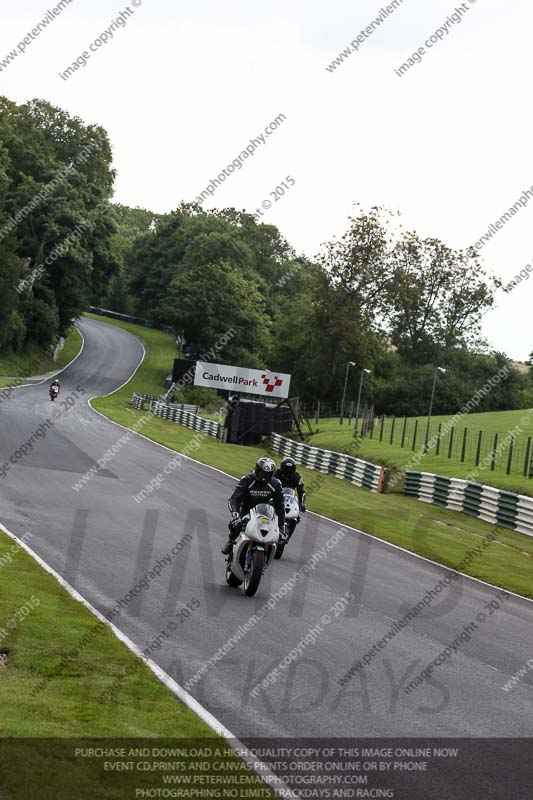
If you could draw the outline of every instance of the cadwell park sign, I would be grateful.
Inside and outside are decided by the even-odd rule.
[[[291,375],[263,370],[248,369],[232,366],[215,364],[198,361],[196,364],[194,385],[208,388],[223,389],[238,392],[261,395],[274,398],[288,399]]]

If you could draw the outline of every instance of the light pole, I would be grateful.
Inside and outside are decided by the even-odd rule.
[[[356,411],[355,423],[353,436],[357,437],[358,422],[359,416],[360,405],[362,392],[363,381],[365,373],[370,375],[371,370],[367,369],[362,369],[359,387]]]
[[[423,452],[426,453],[428,452],[429,448],[428,444],[429,440],[430,427],[433,404],[436,387],[438,372],[445,374],[447,369],[440,367],[436,367],[434,375],[432,390],[429,407],[428,414],[425,437]]]
[[[348,377],[349,367],[351,366],[355,366],[355,362],[348,361],[347,365],[345,377],[344,388],[342,397],[341,410],[340,415],[339,424],[343,425],[344,408]]]

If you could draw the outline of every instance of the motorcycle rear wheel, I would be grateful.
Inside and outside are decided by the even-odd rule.
[[[250,569],[245,571],[244,591],[247,596],[254,596],[259,586],[263,570],[264,556],[263,551],[253,550],[251,557],[251,564]]]
[[[286,545],[290,539],[294,531],[296,526],[293,520],[285,523],[286,541],[283,542],[279,541],[277,547],[274,559],[277,560],[281,559]]]

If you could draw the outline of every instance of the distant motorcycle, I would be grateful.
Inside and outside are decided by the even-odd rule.
[[[287,487],[282,488],[285,511],[285,529],[286,541],[279,544],[276,550],[275,557],[276,561],[282,557],[286,545],[292,536],[300,519],[300,510],[298,501],[294,489]]]
[[[279,531],[276,514],[272,506],[267,504],[260,504],[251,510],[243,519],[244,528],[235,540],[232,550],[226,561],[226,581],[229,586],[237,587],[244,583],[244,593],[248,596],[254,596],[260,584],[261,578],[272,562],[275,556],[279,540]]]
[[[52,402],[56,399],[59,393],[59,389],[57,386],[54,386],[50,387],[49,392],[50,398]]]

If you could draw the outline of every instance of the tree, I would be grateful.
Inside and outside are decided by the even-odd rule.
[[[413,363],[428,362],[435,359],[439,350],[477,343],[482,314],[493,305],[495,289],[500,285],[496,278],[489,278],[475,255],[451,250],[438,239],[430,238],[422,240],[415,232],[407,232],[402,235],[392,250],[392,272],[387,288],[387,309],[392,339],[404,356]]]
[[[128,259],[131,254],[137,240],[141,237],[155,230],[164,216],[139,207],[132,208],[121,204],[112,203],[110,207],[110,214],[116,224],[116,235],[115,242],[117,251],[127,271],[128,267]]]
[[[342,291],[349,297],[349,306],[354,319],[359,325],[374,326],[376,318],[384,306],[385,292],[391,279],[390,249],[393,237],[389,229],[389,220],[392,215],[380,207],[374,207],[367,213],[361,211],[357,217],[351,218],[348,230],[340,239],[327,242],[318,260],[329,275],[332,287]]]
[[[494,304],[495,291],[503,285],[496,276],[490,276],[479,260],[474,252],[455,251],[452,255],[452,263],[449,269],[449,280],[440,298],[441,312],[441,322],[437,337],[444,347],[451,348],[461,345],[478,346],[482,317]]]
[[[16,239],[12,234],[0,235],[0,349],[10,346],[15,349],[19,349],[25,337],[26,328],[18,307],[19,299],[16,290],[23,263],[16,254]],[[6,198],[10,181],[7,174],[9,158],[5,148],[0,147],[0,232],[7,225],[8,219],[4,210]]]
[[[298,282],[299,290],[282,301],[275,319],[275,328],[272,361],[274,368],[293,374],[292,391],[307,400],[336,400],[341,396],[347,361],[354,361],[357,365],[357,371],[351,373],[351,382],[362,367],[372,367],[375,359],[384,346],[383,337],[365,320],[358,303],[358,299],[333,282],[330,275],[319,264],[308,264],[306,270],[293,279]],[[355,383],[348,387],[355,394]]]
[[[303,259],[295,259],[287,265],[287,278],[295,270],[289,282],[290,291],[281,296],[279,311],[276,315],[276,328],[273,361],[276,367],[292,373],[294,391],[307,399],[339,399],[348,361],[357,363],[356,373],[351,373],[350,382],[361,368],[371,368],[375,359],[384,346],[384,340],[378,320],[390,269],[389,262],[390,235],[387,229],[387,212],[377,207],[350,219],[348,229],[342,237],[326,243],[314,264]],[[348,390],[355,391],[355,386],[351,385]]]
[[[255,285],[244,278],[238,269],[227,260],[218,263],[192,264],[179,271],[171,282],[161,304],[159,315],[185,336],[196,358],[218,345],[225,336],[230,339],[223,348],[216,350],[210,360],[221,359],[250,367],[267,367],[266,358],[270,348],[270,322],[265,312],[264,301]]]
[[[36,331],[48,330],[48,342],[67,330],[71,323],[86,307],[95,287],[104,288],[119,266],[112,250],[113,223],[109,216],[109,199],[115,174],[111,167],[111,149],[104,130],[94,126],[85,126],[82,121],[43,101],[36,100],[21,106],[0,97],[0,143],[9,154],[6,171],[9,181],[3,208],[16,224],[16,255],[26,263],[24,292],[30,296],[21,306],[29,338]]]
[[[253,272],[247,274],[248,278],[255,280],[265,299],[268,313],[272,315],[279,300],[291,285],[287,278],[298,271],[300,264],[292,247],[281,234],[276,226],[257,222],[251,214],[230,208],[212,212],[217,216],[230,223],[240,231],[240,235],[252,254],[253,262]]]
[[[134,303],[135,312],[152,317],[157,315],[170,283],[178,270],[187,248],[187,226],[192,216],[197,213],[191,206],[183,204],[173,212],[163,217],[155,228],[137,238],[129,259],[129,291]]]

